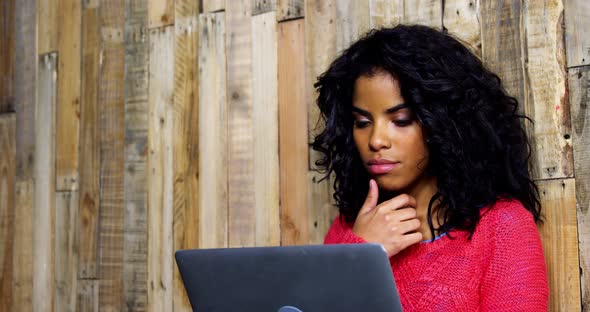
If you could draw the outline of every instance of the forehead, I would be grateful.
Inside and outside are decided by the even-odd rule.
[[[381,71],[379,71],[370,76],[366,75],[360,76],[356,79],[354,86],[353,99],[353,105],[361,107],[378,106],[390,106],[403,103],[403,98],[401,93],[399,80],[396,79],[388,73]]]

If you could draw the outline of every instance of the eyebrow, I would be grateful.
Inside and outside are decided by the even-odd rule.
[[[410,108],[409,104],[403,103],[402,103],[389,108],[384,112],[387,114],[391,114],[405,108]],[[352,111],[359,114],[367,117],[371,116],[371,113],[355,106],[352,106]]]

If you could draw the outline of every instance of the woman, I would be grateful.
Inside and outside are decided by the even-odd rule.
[[[540,311],[548,309],[548,288],[543,251],[536,224],[541,218],[538,191],[528,172],[530,148],[522,123],[530,120],[518,113],[517,100],[506,93],[499,77],[485,68],[481,61],[459,42],[445,33],[423,26],[400,26],[389,29],[373,30],[342,53],[319,78],[315,86],[319,93],[318,101],[325,127],[311,145],[324,155],[317,163],[328,174],[335,174],[335,199],[340,212],[326,236],[325,243],[381,243],[387,250],[404,311]]]

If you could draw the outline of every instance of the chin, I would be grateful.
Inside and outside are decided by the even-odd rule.
[[[377,176],[373,176],[378,185],[380,190],[388,192],[400,193],[410,185],[398,177],[393,177],[385,175],[379,175]]]

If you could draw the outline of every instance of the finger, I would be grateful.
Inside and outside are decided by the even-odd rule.
[[[420,232],[413,232],[415,233],[410,233],[403,235],[401,239],[402,245],[402,249],[404,249],[411,245],[421,242],[423,239],[423,234]]]
[[[420,229],[421,224],[420,220],[416,219],[412,219],[399,223],[396,227],[397,231],[400,233],[404,234],[416,231]]]
[[[392,210],[388,211],[389,219],[390,220],[404,221],[414,219],[417,217],[417,213],[416,209],[412,208],[400,208],[402,209]]]
[[[371,211],[376,205],[378,201],[378,189],[377,184],[372,178],[369,182],[369,190],[367,196],[363,205],[360,211],[359,210],[359,215],[367,213]]]
[[[409,207],[411,207],[415,208],[417,204],[415,198],[407,194],[402,194],[397,196],[382,203],[381,206],[385,206],[390,208],[394,210],[401,209]]]

